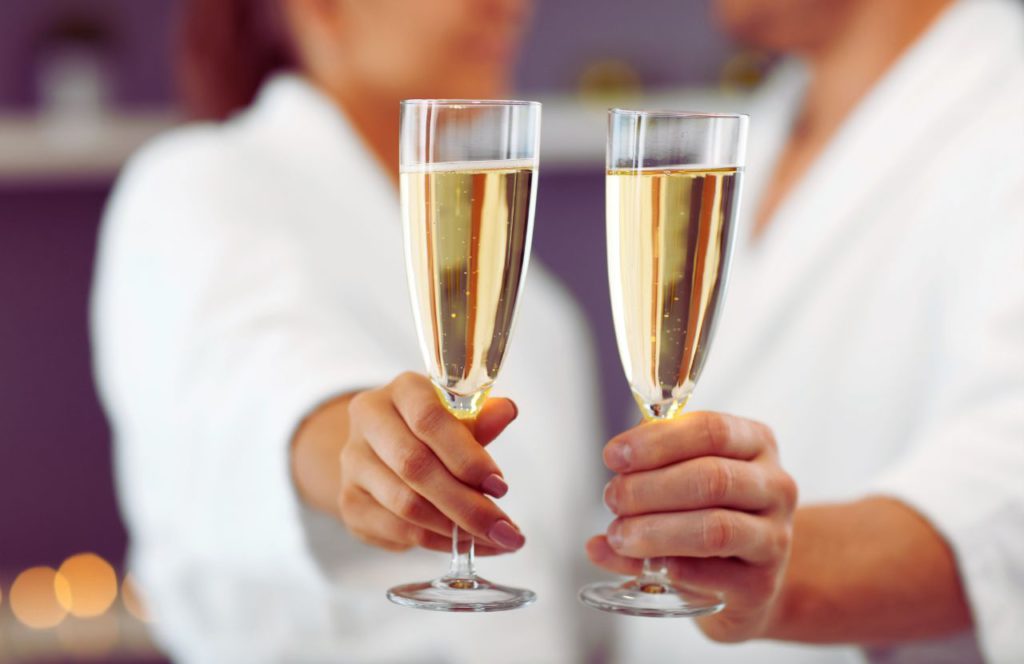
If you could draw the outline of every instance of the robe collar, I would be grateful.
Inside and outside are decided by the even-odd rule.
[[[878,208],[908,174],[913,174],[943,141],[943,136],[969,123],[978,103],[999,93],[1004,75],[999,63],[1019,61],[1020,11],[1006,0],[962,0],[945,11],[860,102],[803,177],[779,204],[763,234],[756,240],[750,238],[751,217],[769,172],[775,165],[797,111],[807,74],[792,62],[763,97],[761,107],[773,99],[782,106],[764,114],[766,127],[759,128],[758,104],[751,111],[751,137],[762,131],[761,148],[754,143],[747,171],[752,185],[738,229],[731,291],[724,307],[743,311],[725,312],[718,334],[727,355],[712,353],[708,369],[715,372],[713,383],[721,388],[743,379],[787,317],[807,299],[810,291],[848,245],[875,223],[886,223]]]

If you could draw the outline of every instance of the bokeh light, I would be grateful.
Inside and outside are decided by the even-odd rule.
[[[122,602],[129,613],[137,619],[144,622],[150,622],[151,618],[142,598],[141,594],[133,576],[129,572],[124,578],[121,591],[122,595]]]
[[[69,582],[58,572],[51,567],[39,566],[24,570],[15,580],[11,588],[9,601],[15,617],[23,624],[34,629],[47,629],[55,626],[65,619],[67,611],[61,600],[70,596]]]
[[[112,566],[99,556],[92,553],[80,553],[67,558],[57,572],[67,581],[69,592],[65,597],[58,593],[58,598],[65,609],[74,616],[80,618],[89,618],[99,616],[108,610],[116,598],[117,592],[117,576]]]

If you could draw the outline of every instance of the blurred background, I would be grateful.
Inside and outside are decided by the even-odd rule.
[[[87,306],[98,221],[112,184],[125,158],[150,137],[182,120],[176,106],[172,56],[176,0],[3,0],[0,9],[0,372],[0,662],[112,661],[164,661],[146,637],[144,608],[123,568],[126,540],[113,489],[108,429],[95,394],[90,370]],[[545,101],[544,181],[539,191],[535,245],[538,257],[558,257],[560,277],[586,306],[600,348],[609,428],[634,416],[615,350],[605,284],[592,281],[604,272],[603,219],[604,109],[642,94],[669,102],[674,97],[721,99],[756,82],[763,64],[758,56],[737,51],[711,26],[708,3],[701,0],[540,0],[518,71],[519,95]]]

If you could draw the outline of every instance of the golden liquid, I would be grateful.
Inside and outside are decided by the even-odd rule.
[[[459,416],[472,416],[478,410],[498,373],[505,354],[519,294],[525,276],[531,244],[535,173],[533,162],[507,161],[431,165],[425,169],[403,171],[400,176],[409,281],[421,349],[430,375],[449,408]]]
[[[620,357],[635,398],[648,418],[671,417],[683,409],[705,364],[725,286],[735,219],[738,209],[741,172],[734,168],[702,170],[663,169],[611,170],[607,172],[607,227],[610,291]]]

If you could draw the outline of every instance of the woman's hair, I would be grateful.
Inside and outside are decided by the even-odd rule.
[[[296,67],[298,63],[292,47],[280,0],[182,0],[178,40],[178,81],[186,109],[193,117],[205,119],[224,119],[252,102],[264,80],[274,71]]]

